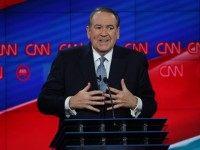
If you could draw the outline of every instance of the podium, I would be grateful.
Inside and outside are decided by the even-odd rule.
[[[163,127],[167,119],[142,118],[108,118],[106,119],[66,119],[63,124],[59,132],[53,141],[51,146],[56,148],[60,150],[168,150],[169,145],[163,143],[164,139],[166,138],[167,132],[163,131]]]

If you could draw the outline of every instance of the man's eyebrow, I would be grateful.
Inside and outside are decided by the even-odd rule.
[[[105,26],[114,27],[114,25],[113,25],[107,25]]]
[[[101,26],[103,25],[97,24],[93,25],[96,26]]]

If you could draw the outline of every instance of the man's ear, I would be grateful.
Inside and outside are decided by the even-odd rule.
[[[117,35],[117,39],[121,38],[120,37],[120,27],[118,27]]]
[[[86,26],[86,30],[88,39],[90,39],[90,27],[88,26]]]

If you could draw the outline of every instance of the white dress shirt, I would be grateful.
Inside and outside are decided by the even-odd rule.
[[[107,78],[109,78],[110,68],[112,60],[113,49],[111,49],[108,53],[103,56],[107,59],[104,61],[104,65],[106,70]],[[137,104],[135,108],[133,109],[135,110],[130,109],[131,113],[132,116],[135,117],[139,117],[137,116],[141,113],[142,107],[142,101],[139,97],[135,97],[137,98]],[[69,117],[71,115],[76,115],[76,111],[71,109],[70,109],[69,105],[69,101],[71,97],[72,96],[70,96],[66,98],[65,103],[65,111],[66,117]],[[100,59],[101,55],[93,48],[92,47],[93,53],[94,62],[95,68],[95,72],[100,64]]]

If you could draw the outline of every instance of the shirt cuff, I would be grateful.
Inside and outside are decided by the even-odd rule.
[[[71,109],[69,106],[69,101],[71,97],[72,96],[70,96],[66,98],[65,103],[65,114],[68,119],[70,116],[71,115],[75,115],[78,113],[76,111]]]
[[[142,105],[143,105],[142,101],[139,97],[135,97],[137,98],[137,103],[136,107],[132,110],[133,109],[130,109],[131,113],[132,116],[136,118],[138,117],[142,110]]]

